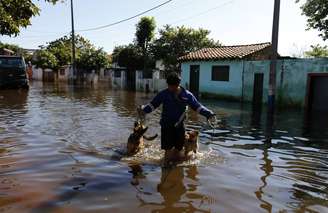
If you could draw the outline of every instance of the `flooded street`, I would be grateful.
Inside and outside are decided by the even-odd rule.
[[[206,125],[205,120],[193,113],[189,114],[188,129],[201,129],[200,146],[201,156],[196,160],[170,169],[161,167],[161,153],[159,138],[151,142],[144,152],[133,158],[122,157],[122,150],[125,146],[136,116],[135,110],[138,105],[146,103],[152,98],[153,94],[138,93],[123,91],[115,91],[105,87],[94,88],[34,83],[28,92],[18,91],[0,91],[0,212],[152,212],[324,212],[328,212],[328,117],[322,114],[306,115],[301,111],[293,110],[279,110],[273,120],[268,118],[265,109],[253,111],[251,106],[228,102],[203,100],[203,104],[215,111],[221,121],[219,131],[214,131]],[[148,116],[149,136],[160,132],[159,124],[160,111]]]

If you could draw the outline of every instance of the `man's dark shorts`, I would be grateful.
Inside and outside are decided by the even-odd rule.
[[[184,125],[180,125],[179,127],[169,126],[162,126],[161,131],[161,149],[165,150],[169,150],[173,148],[177,149],[177,150],[181,151],[183,147],[185,139],[185,129]]]

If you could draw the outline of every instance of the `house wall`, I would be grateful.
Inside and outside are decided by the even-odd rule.
[[[43,70],[40,68],[36,68],[36,66],[33,66],[32,69],[32,74],[33,72],[32,77],[33,80],[42,81],[43,79]]]
[[[98,84],[99,78],[99,76],[94,69],[93,71],[92,69],[91,73],[85,73],[85,76],[84,76],[86,80],[86,83],[89,84],[94,84],[92,85]]]
[[[115,72],[113,69],[111,72],[111,84],[113,88],[121,89],[125,89],[127,85],[126,84],[127,72],[123,70],[119,72],[121,72],[121,77],[115,77]]]
[[[268,93],[269,71],[270,73],[270,61],[266,60],[264,61],[245,61],[244,64],[244,72],[243,76],[244,76],[243,92],[242,96],[244,101],[252,101],[253,97],[254,77],[255,73],[262,73],[264,74],[263,85],[263,97],[262,101],[265,102],[267,101]],[[277,66],[278,68],[279,66],[279,62]]]
[[[63,82],[67,82],[69,79],[71,75],[70,76],[70,72],[72,72],[72,69],[71,71],[70,66],[65,66],[61,68],[60,68],[58,72],[58,81]],[[61,70],[64,70],[64,72],[63,74]]]
[[[321,73],[328,72],[328,59],[320,58],[315,59],[293,59],[279,60],[277,64],[276,77],[276,85],[277,89],[276,93],[276,97],[279,103],[283,105],[288,105],[299,106],[303,107],[305,104],[305,99],[307,91],[307,81],[309,73]],[[264,73],[264,87],[263,102],[266,103],[268,95],[269,76],[270,66],[270,61],[250,61],[245,63],[245,74],[244,97],[245,101],[252,101],[253,92],[254,76],[255,73]]]
[[[252,101],[253,97],[254,77],[255,73],[264,73],[263,92],[263,103],[267,103],[269,79],[270,65],[270,60],[265,60],[263,61],[231,61],[209,62],[190,62],[182,63],[182,81],[184,86],[189,84],[190,65],[200,65],[200,93],[210,93],[215,95],[239,97],[246,101]],[[278,60],[277,64],[276,79],[277,92],[276,97],[278,101],[281,105],[289,106],[290,105],[302,107],[305,105],[307,90],[308,73],[323,73],[328,72],[328,58],[317,58],[315,59],[290,59]],[[215,82],[211,81],[211,67],[215,65],[230,65],[230,82]]]
[[[190,72],[190,65],[200,65],[200,74],[199,79],[200,77],[199,91],[201,95],[208,94],[208,95],[223,96],[227,98],[236,99],[241,99],[242,95],[242,83],[243,61],[197,61],[195,62],[188,62],[182,63],[181,67],[182,71],[182,85],[187,88],[189,88]],[[212,81],[212,66],[216,65],[227,65],[230,67],[229,76],[229,82],[221,81]]]
[[[280,97],[282,103],[290,105],[294,105],[305,106],[305,97],[307,93],[307,82],[309,73],[323,73],[328,72],[328,58],[318,58],[316,59],[303,59],[287,60],[279,61],[277,69],[277,81],[279,86],[277,93],[278,97]]]
[[[143,72],[141,71],[136,71],[136,90],[139,91],[147,92],[146,90],[148,84],[149,91],[148,92],[157,92],[167,87],[165,79],[161,79],[160,76],[160,72],[159,70],[155,70],[154,69],[153,74],[151,79],[144,79],[143,76]]]
[[[111,71],[108,69],[101,68],[99,74],[99,81],[111,82]]]
[[[43,76],[42,81],[49,82],[54,82],[56,79],[56,73],[51,69],[43,69],[43,74],[42,74]]]

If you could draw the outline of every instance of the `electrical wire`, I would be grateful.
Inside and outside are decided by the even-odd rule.
[[[218,9],[234,2],[236,0],[231,0],[227,2],[226,2],[209,9],[199,13],[193,15],[186,18],[181,19],[171,23],[168,25],[173,25],[181,22],[195,18],[201,16]]]
[[[94,31],[106,28],[122,23],[130,20],[140,16],[154,10],[163,6],[173,1],[174,0],[169,0],[165,2],[158,5],[147,10],[130,17],[126,18],[116,22],[101,26],[97,27],[95,27],[87,29],[77,30],[77,32],[83,32]]]
[[[161,13],[164,14],[168,14],[168,13],[172,14],[172,11],[180,10],[185,7],[190,5],[191,3],[192,2],[196,0],[188,0],[190,1],[182,2],[184,1],[178,3],[184,3],[182,4],[173,4],[174,8],[169,8],[166,10],[162,11],[158,11],[154,13],[151,13],[156,16],[157,15]]]

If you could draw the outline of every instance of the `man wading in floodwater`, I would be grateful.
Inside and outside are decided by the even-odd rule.
[[[138,109],[139,115],[143,116],[148,113],[150,113],[163,104],[162,114],[160,122],[161,128],[161,149],[165,150],[165,162],[167,163],[170,161],[178,160],[180,156],[180,151],[183,149],[183,145],[185,140],[185,132],[184,121],[186,117],[187,106],[189,106],[212,122],[215,122],[216,118],[214,113],[205,107],[200,104],[191,92],[187,90],[180,86],[181,79],[177,73],[170,73],[167,78],[168,88],[158,93],[150,103],[146,105],[140,106]]]

